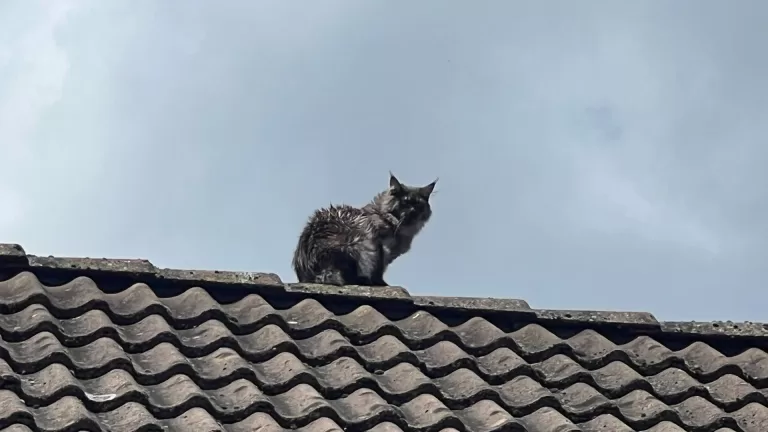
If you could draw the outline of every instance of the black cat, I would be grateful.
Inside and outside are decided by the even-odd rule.
[[[398,257],[409,251],[413,239],[421,230],[430,218],[432,213],[429,201],[437,180],[424,187],[412,187],[401,184],[395,176],[390,173],[390,187],[376,196],[370,203],[361,208],[344,205],[332,205],[314,212],[301,234],[292,261],[299,282],[345,285],[388,286],[382,277],[388,266]]]

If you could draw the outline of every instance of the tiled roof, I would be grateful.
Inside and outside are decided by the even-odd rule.
[[[31,257],[16,245],[0,245],[0,431],[277,431],[287,429],[317,432],[362,430],[588,432],[768,431],[768,326],[751,323],[664,323],[645,313],[532,310],[525,301],[411,296],[402,288],[330,287],[282,283],[274,274],[161,270],[146,261]]]

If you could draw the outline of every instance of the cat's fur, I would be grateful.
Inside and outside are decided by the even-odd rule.
[[[370,203],[361,208],[344,205],[332,205],[314,212],[300,235],[293,257],[292,265],[300,282],[346,285],[388,286],[382,277],[387,268],[395,259],[409,251],[414,237],[418,234],[431,217],[432,212],[429,200],[437,180],[424,187],[413,187],[404,185],[390,172],[390,187],[377,195]]]

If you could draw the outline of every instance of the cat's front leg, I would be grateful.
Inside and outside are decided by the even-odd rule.
[[[377,249],[377,263],[371,275],[371,286],[389,286],[383,279],[383,275],[387,266],[386,261],[387,259],[388,249],[383,242],[379,242]]]

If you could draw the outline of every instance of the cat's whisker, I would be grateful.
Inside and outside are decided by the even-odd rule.
[[[404,220],[404,218],[403,218],[399,220],[395,228],[394,233],[393,235],[395,236],[397,235],[400,228]]]

